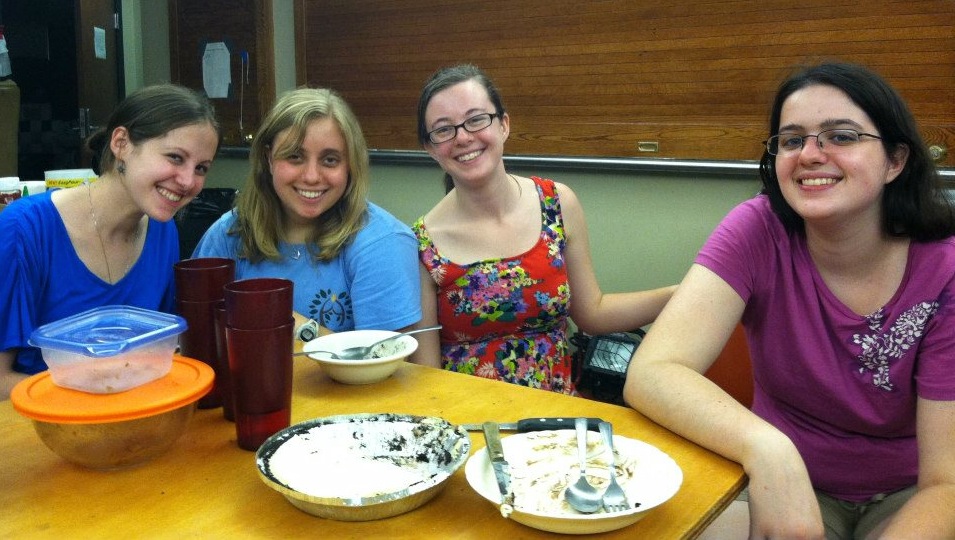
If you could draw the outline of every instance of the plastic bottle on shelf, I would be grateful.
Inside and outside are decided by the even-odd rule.
[[[12,73],[11,64],[6,40],[3,33],[4,29],[3,25],[0,25],[0,80],[4,80],[10,77]]]
[[[0,177],[0,204],[8,204],[21,197],[21,192],[18,177]]]

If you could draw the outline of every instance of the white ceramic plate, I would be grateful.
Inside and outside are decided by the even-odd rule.
[[[592,534],[619,529],[634,523],[675,495],[682,484],[682,471],[673,459],[652,445],[622,436],[614,436],[618,465],[624,465],[625,474],[617,477],[627,494],[630,503],[640,503],[637,507],[625,512],[581,514],[567,507],[563,500],[563,491],[568,481],[576,481],[578,470],[575,433],[572,429],[515,434],[502,439],[505,456],[509,464],[515,496],[514,511],[509,517],[525,525],[545,531],[569,534]],[[465,467],[466,478],[473,489],[495,506],[501,505],[501,496],[484,447],[470,457]],[[588,474],[595,485],[608,478],[608,456],[598,434],[591,431],[588,435]]]

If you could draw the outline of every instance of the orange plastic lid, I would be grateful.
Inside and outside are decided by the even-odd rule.
[[[170,411],[198,400],[213,388],[214,372],[210,366],[197,360],[175,355],[170,372],[164,377],[125,391],[113,394],[96,394],[60,387],[54,384],[48,371],[36,374],[20,382],[13,388],[10,397],[14,409],[24,416],[36,420],[55,423],[104,423],[137,419]]]

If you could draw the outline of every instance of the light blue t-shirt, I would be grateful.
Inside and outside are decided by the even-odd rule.
[[[267,277],[290,279],[294,284],[293,310],[334,331],[361,329],[380,329],[393,330],[414,324],[421,319],[419,275],[417,265],[417,243],[409,227],[378,206],[368,202],[367,223],[333,261],[316,262],[303,244],[279,244],[282,260],[267,260],[253,264],[247,259],[237,257],[241,242],[237,234],[229,234],[236,221],[235,210],[228,212],[218,219],[203,236],[194,251],[193,257],[222,257],[236,260],[236,279]]]

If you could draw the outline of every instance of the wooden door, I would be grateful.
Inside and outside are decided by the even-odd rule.
[[[120,99],[122,58],[119,35],[119,6],[117,0],[76,0],[76,33],[78,109],[77,114],[78,135],[84,139],[92,131],[106,124],[107,120]]]

